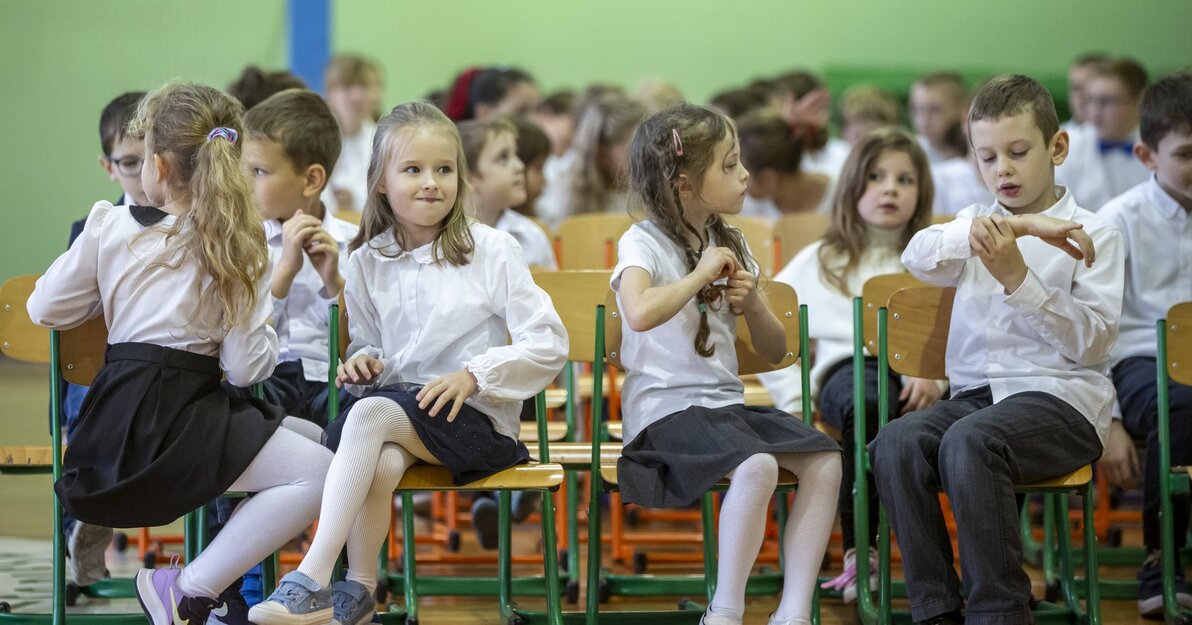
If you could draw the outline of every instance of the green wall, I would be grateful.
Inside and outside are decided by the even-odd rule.
[[[874,67],[901,73],[949,67],[973,71],[1015,71],[1060,78],[1069,59],[1088,48],[1136,56],[1154,70],[1170,70],[1192,62],[1192,3],[1183,1],[1059,0],[1008,0],[1000,3],[959,1],[759,0],[744,2],[693,0],[532,0],[425,2],[410,0],[351,0],[333,3],[332,48],[359,51],[379,59],[386,67],[386,98],[390,105],[444,85],[456,71],[475,63],[513,63],[531,70],[545,90],[600,80],[634,85],[658,75],[676,81],[694,101],[702,101],[718,89],[801,65],[819,69]],[[0,129],[4,149],[0,159],[5,203],[0,210],[0,278],[42,270],[64,247],[70,221],[85,215],[93,201],[119,195],[98,167],[97,114],[109,98],[125,90],[149,88],[176,76],[225,86],[248,62],[283,68],[287,61],[286,0],[207,0],[186,2],[155,0],[7,0],[0,7]]]

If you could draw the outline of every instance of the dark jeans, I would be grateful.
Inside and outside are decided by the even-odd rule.
[[[1073,407],[1054,396],[1039,392],[1018,393],[994,404],[988,386],[966,392],[904,416],[883,428],[870,446],[880,499],[888,512],[902,555],[913,620],[922,621],[964,607],[949,537],[938,498],[941,487],[948,495],[957,521],[961,567],[968,595],[966,618],[968,625],[1029,625],[1033,619],[1030,611],[1031,583],[1024,569],[1019,515],[1013,487],[1067,474],[1098,459],[1103,448],[1092,425]]]
[[[853,492],[855,476],[854,369],[852,360],[848,359],[828,370],[818,394],[817,404],[822,420],[841,432],[844,452],[842,464],[842,478],[838,506],[841,522],[844,550],[854,548],[856,543]],[[865,441],[872,442],[878,431],[878,358],[866,357],[865,362]],[[899,397],[902,387],[900,375],[890,373],[889,378],[889,414],[892,419],[899,415]],[[876,487],[872,475],[868,479],[869,507],[869,526],[871,534],[876,535],[878,516]]]
[[[1132,436],[1146,440],[1146,454],[1143,472],[1144,505],[1143,512],[1144,543],[1148,551],[1161,549],[1159,513],[1160,503],[1158,478],[1159,469],[1158,417],[1156,375],[1156,357],[1133,357],[1122,360],[1113,370],[1113,379],[1123,415],[1122,424]],[[1168,393],[1170,408],[1171,457],[1173,467],[1192,463],[1192,388],[1169,381]],[[1187,494],[1173,496],[1173,520],[1176,549],[1183,549],[1188,529],[1191,497]]]

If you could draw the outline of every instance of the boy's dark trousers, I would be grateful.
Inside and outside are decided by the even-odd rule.
[[[1020,392],[994,404],[988,386],[966,391],[923,410],[904,415],[881,430],[871,448],[879,497],[888,512],[902,555],[912,617],[918,622],[965,607],[953,563],[951,543],[937,495],[940,488],[947,493],[957,520],[961,567],[967,593],[966,624],[971,625],[1029,625],[1032,621],[1030,610],[1031,583],[1024,569],[1019,514],[1013,487],[1064,475],[1098,460],[1103,448],[1094,428],[1082,414],[1057,397],[1041,392]]]

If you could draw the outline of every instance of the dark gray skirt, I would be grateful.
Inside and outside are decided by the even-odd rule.
[[[383,397],[393,401],[402,407],[426,449],[450,471],[455,485],[462,485],[530,461],[528,450],[523,443],[496,431],[490,419],[483,413],[467,404],[462,406],[454,421],[448,422],[445,415],[450,411],[445,409],[436,417],[432,417],[418,405],[417,394],[422,387],[403,384],[395,384],[371,391],[364,397]],[[351,418],[351,406],[361,399],[352,398],[346,406],[341,407],[340,418],[327,426],[327,447],[337,450],[345,423]]]
[[[691,505],[720,480],[750,456],[760,453],[790,453],[840,451],[839,445],[822,433],[793,416],[774,408],[738,405],[717,408],[691,407],[669,415],[649,425],[624,447],[618,463],[618,479],[623,501],[656,508],[673,508]]]

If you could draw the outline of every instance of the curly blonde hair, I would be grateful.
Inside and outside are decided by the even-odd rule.
[[[242,162],[242,142],[207,137],[214,128],[230,128],[243,137],[243,105],[222,91],[205,85],[172,82],[148,94],[140,103],[136,116],[129,125],[129,136],[144,139],[146,155],[162,157],[170,164],[168,186],[190,197],[190,210],[181,216],[167,234],[168,249],[174,253],[172,261],[161,264],[176,267],[190,258],[212,279],[208,285],[196,284],[199,295],[198,306],[187,326],[204,332],[212,330],[226,331],[249,320],[257,306],[258,286],[268,272],[268,258],[263,227]]]

